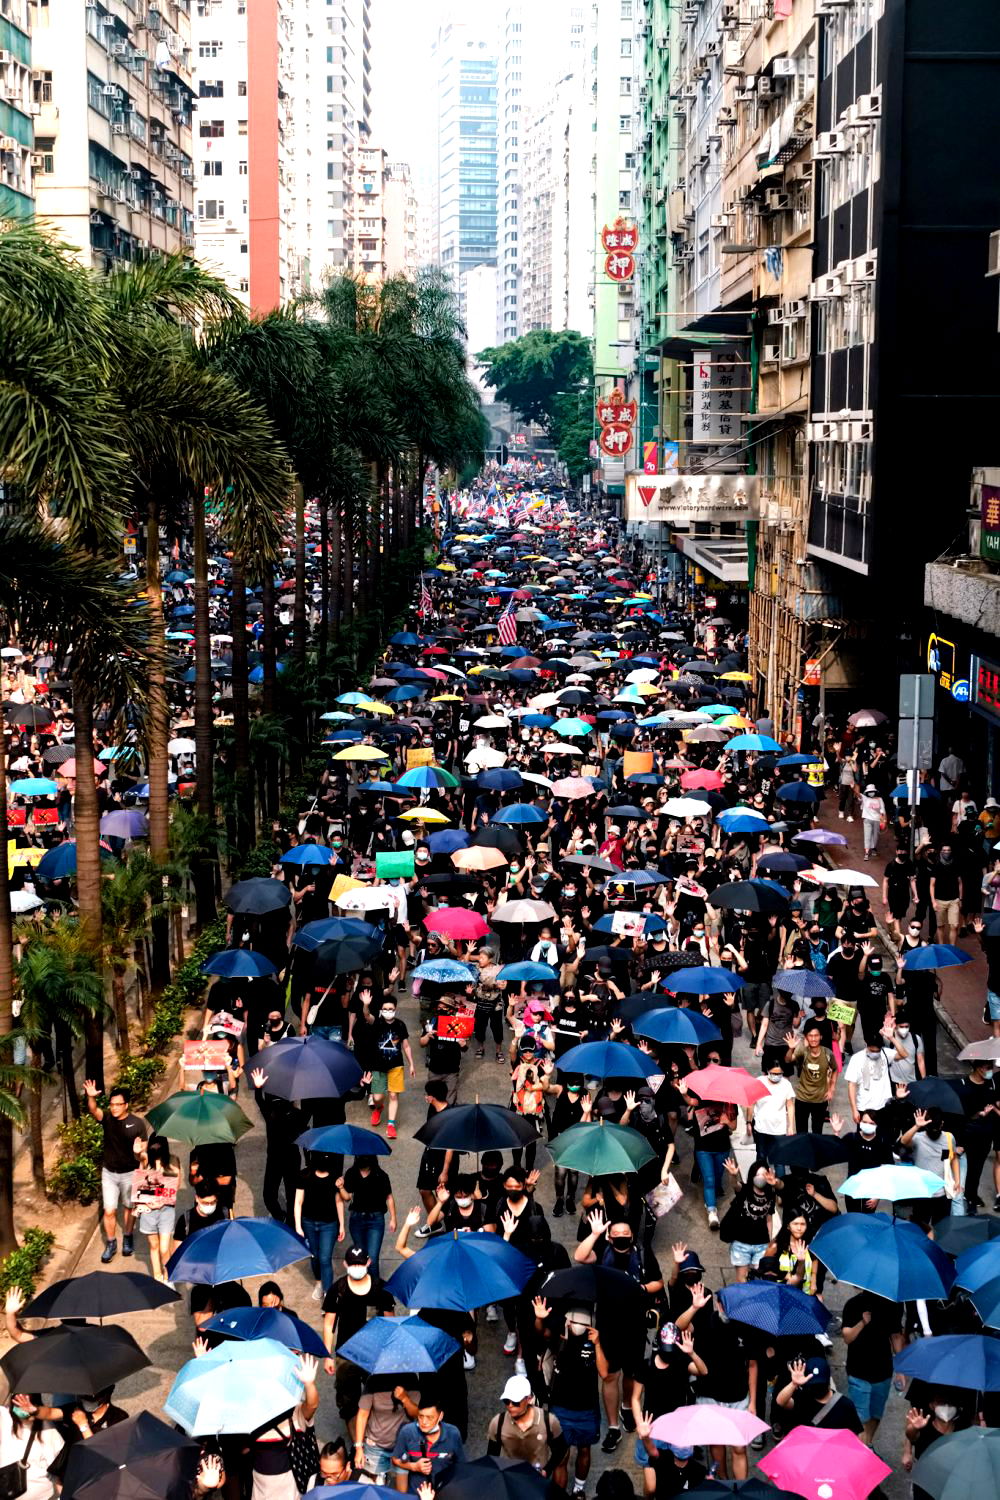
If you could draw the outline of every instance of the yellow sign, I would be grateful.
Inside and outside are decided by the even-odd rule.
[[[408,769],[434,764],[434,747],[417,747],[406,749],[406,768]]]
[[[950,691],[955,680],[956,660],[956,647],[954,643],[932,632],[928,637],[927,652],[927,670],[935,676],[940,687],[946,691]]]
[[[33,866],[39,863],[46,851],[40,848],[32,847],[16,848],[8,845],[8,868],[10,873],[19,866]]]
[[[361,887],[364,883],[342,874],[338,874],[333,882],[330,893],[331,902],[336,903],[340,896],[354,889]]]

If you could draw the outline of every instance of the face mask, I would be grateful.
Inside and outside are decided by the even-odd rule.
[[[909,1035],[910,1028],[907,1026],[899,1025],[896,1029],[896,1034],[900,1037],[904,1039]]]
[[[11,1409],[13,1416],[19,1420],[24,1420],[30,1417],[31,1413],[25,1409],[15,1404]]]
[[[510,1203],[517,1204],[523,1201],[525,1197],[525,1193],[519,1189],[507,1191],[507,1197]]]
[[[952,1422],[957,1414],[957,1407],[949,1405],[939,1405],[933,1407],[934,1416],[939,1420],[946,1423]]]
[[[350,1266],[346,1268],[349,1279],[356,1281],[363,1279],[368,1276],[368,1268],[360,1266]]]
[[[877,1128],[874,1124],[862,1122],[859,1126],[859,1130],[860,1134],[866,1137],[873,1137],[876,1133]]]
[[[767,1183],[767,1178],[765,1173],[758,1173],[754,1175],[753,1184],[756,1188],[763,1188]]]
[[[197,1202],[195,1206],[197,1213],[203,1216],[209,1216],[216,1212],[217,1204],[213,1203],[210,1204],[202,1202]]]
[[[929,1139],[934,1140],[939,1139],[942,1133],[942,1126],[928,1126],[925,1130],[925,1134]]]
[[[629,1238],[619,1238],[611,1240],[612,1247],[615,1253],[624,1256],[631,1253],[632,1245],[632,1240]]]
[[[382,1009],[379,1013],[381,1019],[385,1021],[390,1022],[395,1019],[395,1010],[391,1009]]]
[[[466,1208],[471,1206],[473,1200],[469,1197],[456,1197],[455,1200],[456,1205],[461,1208]]]
[[[781,1083],[784,1074],[778,1074],[776,1075],[768,1075],[768,1081],[771,1085],[776,1086]]]
[[[639,1112],[640,1118],[647,1122],[651,1122],[655,1117],[656,1112],[654,1103],[651,1101],[641,1101],[639,1108]]]

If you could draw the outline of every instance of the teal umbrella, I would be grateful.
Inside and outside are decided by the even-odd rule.
[[[550,1152],[554,1161],[561,1167],[598,1176],[633,1173],[656,1154],[645,1138],[635,1130],[618,1125],[602,1123],[581,1123],[564,1130],[550,1142]]]
[[[181,1092],[171,1096],[148,1113],[146,1120],[156,1133],[167,1136],[171,1140],[192,1144],[235,1143],[251,1126],[251,1122],[235,1102],[218,1094]]]
[[[188,1434],[202,1436],[254,1432],[294,1409],[302,1398],[302,1382],[298,1375],[299,1360],[287,1347],[268,1337],[245,1342],[228,1342],[185,1364],[177,1375],[162,1410]]]

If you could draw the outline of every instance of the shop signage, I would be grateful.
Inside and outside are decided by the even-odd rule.
[[[633,522],[663,522],[683,526],[693,521],[734,522],[754,519],[758,512],[758,478],[741,473],[729,474],[706,471],[702,472],[650,475],[630,472],[626,477],[625,520]]]
[[[971,680],[972,695],[971,700],[975,708],[989,717],[1000,720],[1000,665],[983,658],[974,658]]]
[[[634,279],[636,265],[633,252],[637,249],[639,238],[638,227],[619,217],[610,225],[605,224],[601,231],[601,242],[605,252],[605,274],[613,281],[622,282]]]
[[[956,647],[953,642],[933,632],[928,636],[926,659],[928,672],[936,678],[938,684],[943,690],[950,692],[956,676]]]
[[[983,558],[1000,563],[1000,487],[983,484],[981,488],[981,509],[980,554]]]
[[[819,659],[807,659],[804,665],[803,680],[803,684],[807,686],[820,686],[822,678],[822,671]]]
[[[637,404],[635,400],[627,401],[619,388],[615,388],[608,396],[599,398],[596,404],[597,418],[602,427],[612,424],[622,424],[630,427],[634,425],[637,417]]]
[[[657,454],[657,443],[654,441],[647,441],[643,443],[643,469],[646,474],[656,474],[658,469]]]
[[[621,457],[628,451],[632,442],[632,434],[631,427],[621,423],[612,423],[602,427],[599,441],[602,451],[613,457]]]

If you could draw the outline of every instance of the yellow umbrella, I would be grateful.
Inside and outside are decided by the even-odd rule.
[[[442,694],[431,698],[431,702],[436,703],[463,702],[461,696],[456,694]]]
[[[400,819],[426,823],[443,824],[448,823],[452,820],[437,808],[424,806],[411,809],[398,815]]]
[[[723,674],[720,680],[724,681],[745,682],[751,682],[753,679],[751,674],[745,672],[735,671],[731,671]]]
[[[390,716],[393,716],[394,711],[391,705],[372,700],[366,700],[354,705],[355,709],[360,713],[372,713]]]
[[[741,715],[736,714],[717,720],[717,727],[726,728],[733,728],[751,730],[755,727],[752,721]]]
[[[488,670],[487,664],[479,664],[468,669],[467,675],[476,675]]]
[[[638,694],[643,697],[656,696],[661,690],[656,684],[648,682],[642,682],[634,685]]]
[[[391,759],[385,752],[373,745],[358,744],[349,746],[335,753],[333,757],[334,761],[353,761],[362,762],[379,760],[383,761]]]
[[[449,562],[436,564],[439,571],[452,572],[457,571],[456,567],[457,566]]]
[[[632,597],[638,599],[647,601],[651,601],[653,597],[647,593],[637,591]]]

